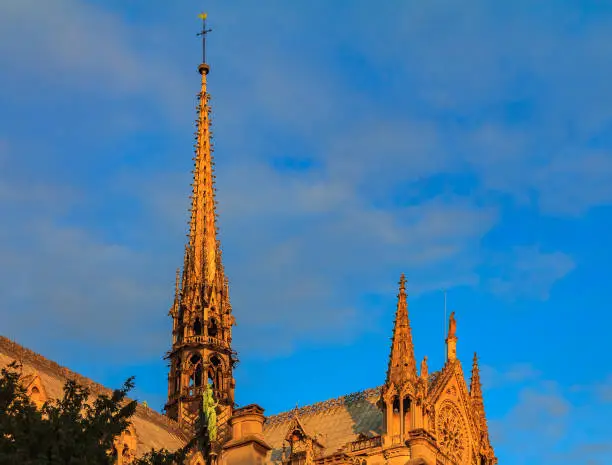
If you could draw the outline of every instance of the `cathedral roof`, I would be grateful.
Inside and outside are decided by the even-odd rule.
[[[280,461],[283,449],[283,442],[292,424],[292,420],[297,417],[307,433],[315,437],[325,448],[325,455],[330,455],[345,448],[350,448],[350,443],[365,437],[379,436],[382,432],[383,422],[382,412],[376,404],[380,398],[382,387],[376,387],[277,414],[268,417],[264,425],[264,435],[266,442],[272,446],[271,461]],[[430,389],[434,389],[441,378],[441,370],[430,374],[428,380]]]
[[[381,411],[376,404],[380,397],[381,387],[377,387],[310,405],[268,417],[264,426],[264,439],[272,446],[271,461],[280,461],[282,453],[283,442],[293,419],[297,416],[307,432],[318,440],[325,447],[325,455],[329,455],[337,451],[364,436],[377,436],[381,434],[383,420]]]
[[[104,394],[111,395],[111,390],[56,363],[0,335],[0,367],[4,367],[16,359],[23,365],[23,370],[26,376],[35,374],[39,376],[48,399],[56,399],[63,397],[63,387],[67,379],[71,379],[88,388],[93,396]],[[153,448],[158,449],[165,448],[169,450],[175,450],[181,447],[188,441],[176,423],[152,409],[144,406],[139,403],[132,421],[137,440],[136,455],[140,456]]]

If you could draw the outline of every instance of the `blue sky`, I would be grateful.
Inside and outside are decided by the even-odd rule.
[[[237,322],[234,339],[241,361],[236,373],[239,404],[257,402],[271,413],[382,384],[385,375],[399,273],[407,274],[410,312],[418,359],[428,354],[431,371],[442,366],[444,350],[443,287],[458,320],[458,354],[468,372],[474,350],[480,354],[489,423],[500,464],[605,464],[612,453],[612,367],[608,357],[612,205],[612,1],[441,1],[183,2],[99,0],[8,0],[0,3],[0,256],[1,333],[104,384],[117,387],[128,375],[137,375],[137,397],[161,407],[166,391],[166,369],[161,357],[170,344],[168,310],[185,239],[198,73],[197,12],[207,9],[210,19],[209,56],[221,237]]]

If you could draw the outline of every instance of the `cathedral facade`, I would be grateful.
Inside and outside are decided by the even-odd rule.
[[[201,78],[198,96],[195,165],[192,188],[189,233],[182,269],[177,272],[174,301],[169,312],[172,322],[172,344],[166,356],[169,362],[168,393],[164,416],[143,405],[139,405],[132,426],[119,440],[114,451],[118,464],[126,464],[152,447],[173,450],[185,444],[202,413],[204,393],[212,391],[215,404],[214,418],[215,432],[206,451],[193,451],[189,465],[248,465],[325,465],[329,464],[364,465],[495,465],[497,461],[489,438],[477,358],[474,354],[469,384],[456,354],[456,321],[451,313],[446,344],[446,361],[441,370],[430,372],[426,357],[419,364],[415,358],[408,309],[405,276],[400,276],[391,349],[384,385],[267,417],[261,407],[255,404],[236,409],[234,399],[235,383],[233,372],[238,357],[232,348],[232,328],[235,322],[230,301],[228,280],[225,274],[217,232],[213,158],[209,123],[210,111],[207,81],[210,67],[204,62],[198,68]],[[20,360],[28,377],[28,391],[37,404],[60,395],[62,382],[72,378],[90,387],[95,394],[108,390],[4,338],[0,338],[0,363]]]

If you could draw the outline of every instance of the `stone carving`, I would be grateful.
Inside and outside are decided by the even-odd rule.
[[[212,443],[216,440],[217,434],[217,415],[216,410],[217,404],[214,399],[213,392],[211,388],[210,384],[206,383],[202,396],[202,407],[203,415],[205,419],[207,427],[207,432],[210,442]]]
[[[450,403],[446,403],[441,407],[437,420],[437,436],[440,447],[444,453],[459,464],[463,464],[468,454],[467,447],[467,437],[465,425],[460,413],[456,407]]]
[[[455,313],[454,311],[450,313],[449,323],[449,327],[448,338],[452,338],[456,337],[456,326]]]

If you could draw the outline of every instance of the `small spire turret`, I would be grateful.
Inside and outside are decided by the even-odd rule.
[[[408,381],[416,382],[417,376],[416,363],[407,306],[406,283],[405,275],[402,273],[400,278],[398,300],[392,342],[389,364],[387,374],[387,384],[392,383],[396,385],[400,385]]]
[[[472,400],[473,406],[478,419],[480,428],[488,443],[488,429],[484,405],[480,375],[479,371],[478,358],[476,353],[474,353],[470,384],[470,388],[469,393]]]
[[[477,399],[483,399],[482,390],[479,369],[477,353],[474,353],[471,375],[470,388],[470,397]]]

